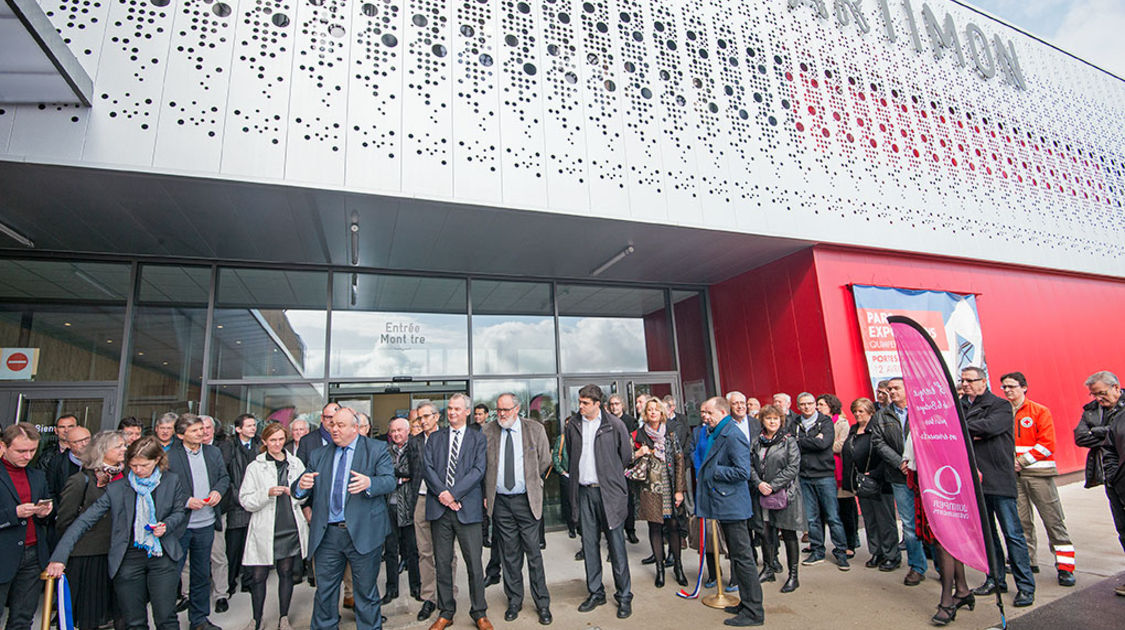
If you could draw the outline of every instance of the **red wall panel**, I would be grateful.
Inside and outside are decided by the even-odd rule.
[[[812,250],[808,248],[711,287],[710,291],[721,391],[739,390],[768,402],[773,393],[783,391],[794,395],[805,390],[820,393],[831,391],[832,374]]]
[[[1050,407],[1055,417],[1058,440],[1057,462],[1061,473],[1082,469],[1086,451],[1075,446],[1071,436],[1082,406],[1090,399],[1082,381],[1096,370],[1108,369],[1122,376],[1125,371],[1125,343],[1120,342],[1116,324],[1125,308],[1125,281],[968,261],[819,246],[812,253],[830,359],[829,370],[834,380],[834,390],[846,404],[858,396],[871,396],[849,283],[976,293],[992,390],[1000,394],[998,377],[1008,371],[1022,371],[1029,380],[1028,397]],[[721,358],[725,349],[720,345],[718,351]]]

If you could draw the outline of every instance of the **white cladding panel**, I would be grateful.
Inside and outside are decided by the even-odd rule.
[[[36,105],[0,107],[0,158],[299,184],[551,212],[580,214],[951,255],[1125,276],[1125,82],[949,0],[274,0],[41,0],[44,10],[95,82],[94,107]],[[1027,89],[1017,89],[1005,59],[1015,56]]]

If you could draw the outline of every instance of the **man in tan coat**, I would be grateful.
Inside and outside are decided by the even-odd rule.
[[[482,430],[487,440],[486,474],[485,478],[486,508],[492,519],[495,546],[498,538],[502,556],[504,590],[509,603],[504,620],[511,622],[517,618],[523,603],[523,561],[526,554],[531,591],[541,625],[548,625],[553,620],[549,608],[550,599],[546,585],[544,565],[540,548],[539,524],[542,517],[543,489],[543,476],[551,465],[551,451],[546,431],[540,422],[520,417],[520,404],[515,394],[505,393],[498,397],[496,407],[498,420],[485,425]]]

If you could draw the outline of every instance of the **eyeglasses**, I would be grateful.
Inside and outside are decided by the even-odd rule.
[[[508,413],[514,410],[516,407],[512,406],[514,407],[506,407],[508,408],[500,407],[496,407],[496,411],[502,413]]]
[[[984,378],[977,378],[973,379],[963,378],[961,380],[960,378],[960,383],[972,383],[979,382],[985,380]]]
[[[437,416],[440,414],[433,412],[431,413],[423,414],[419,414],[418,418],[427,418]]]
[[[1110,395],[1111,390],[1116,388],[1116,386],[1113,388],[1108,388],[1104,390],[1096,391],[1092,389],[1089,392],[1091,396],[1096,398],[1101,397],[1106,397]]]
[[[1018,389],[1022,386],[1018,385],[1014,385],[1002,384],[1001,389],[1007,390],[1014,389]]]

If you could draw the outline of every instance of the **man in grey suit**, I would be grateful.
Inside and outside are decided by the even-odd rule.
[[[504,621],[515,621],[521,609],[523,600],[523,559],[527,557],[530,587],[541,625],[548,625],[552,622],[543,561],[539,543],[539,525],[542,517],[543,475],[551,466],[551,453],[547,434],[542,424],[519,417],[520,403],[513,393],[504,393],[498,397],[496,405],[498,420],[485,425],[482,432],[487,439],[487,466],[485,478],[486,507],[492,518],[494,534],[494,548],[499,547],[502,553],[504,590],[509,602]]]
[[[479,630],[492,630],[493,626],[486,617],[487,606],[481,558],[482,544],[481,523],[484,511],[482,488],[485,472],[487,441],[481,432],[468,430],[466,424],[471,403],[467,395],[458,393],[451,396],[446,408],[449,427],[438,431],[431,436],[424,449],[424,478],[427,488],[425,517],[430,524],[433,543],[439,616],[430,630],[442,630],[451,625],[456,607],[453,589],[453,539],[458,541],[467,570],[470,592],[470,614]]]
[[[623,619],[630,616],[632,596],[624,529],[628,500],[624,469],[632,460],[632,441],[622,421],[601,408],[604,394],[598,386],[590,384],[579,389],[579,413],[567,420],[565,440],[568,449],[571,505],[581,527],[588,596],[578,607],[579,612],[588,612],[607,602],[602,581],[602,564],[599,552],[601,532],[606,530],[618,606],[617,617]]]
[[[312,453],[305,473],[293,484],[292,491],[297,500],[311,496],[311,518],[308,547],[317,570],[317,584],[310,630],[327,630],[339,627],[339,591],[346,564],[351,565],[357,630],[374,630],[382,627],[377,581],[383,544],[389,530],[386,498],[396,487],[392,462],[384,443],[360,435],[355,411],[341,407],[333,416],[330,431],[333,445],[321,448]],[[317,479],[322,472],[327,479]]]
[[[181,441],[171,443],[167,451],[170,470],[182,480],[190,495],[186,504],[189,516],[187,526],[180,540],[180,546],[184,551],[179,560],[179,569],[183,571],[184,563],[190,560],[189,595],[189,618],[191,630],[219,630],[218,626],[209,621],[212,583],[211,562],[216,529],[221,517],[221,499],[229,490],[230,478],[221,453],[217,447],[204,443],[205,433],[204,419],[200,416],[188,413],[180,416],[176,423],[176,431]]]

